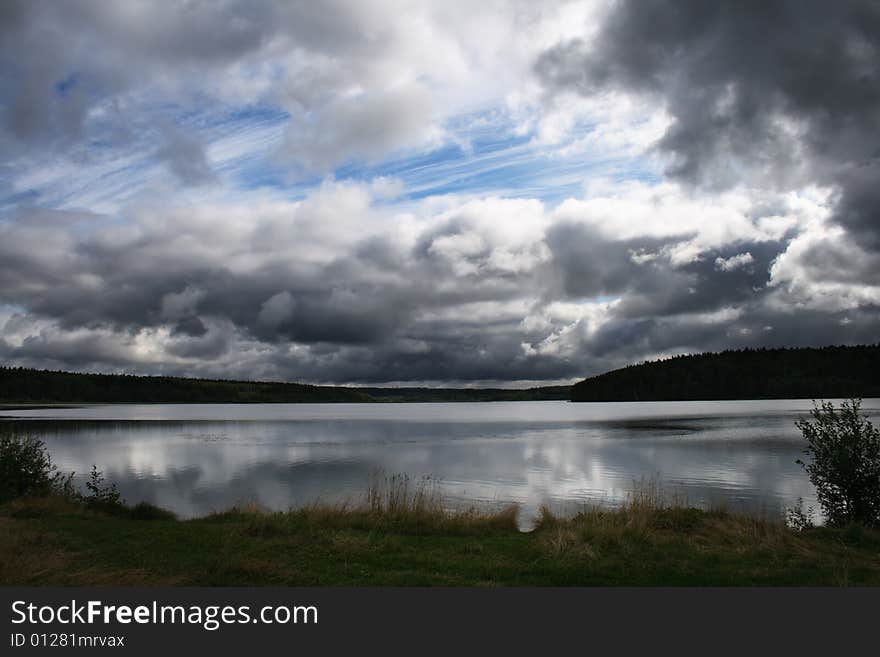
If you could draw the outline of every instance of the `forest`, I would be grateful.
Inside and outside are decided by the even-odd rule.
[[[572,386],[570,400],[578,402],[611,401],[765,399],[880,397],[880,344],[860,346],[832,346],[816,348],[747,349],[680,356],[629,366],[586,379]]]
[[[293,383],[260,382],[196,379],[174,377],[79,373],[18,368],[0,367],[0,402],[7,404],[22,403],[219,403],[292,402],[352,402],[369,401],[369,396],[352,388],[317,386]]]
[[[119,403],[250,403],[385,402],[515,401],[546,399],[568,400],[569,386],[561,386],[525,389],[433,388],[368,388],[333,386],[319,386],[295,383],[234,381],[154,376],[136,376],[120,374],[97,374],[39,370],[16,367],[0,367],[0,404]]]

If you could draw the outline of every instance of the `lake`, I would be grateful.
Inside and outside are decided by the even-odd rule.
[[[271,509],[286,509],[314,502],[361,501],[375,472],[434,478],[450,505],[520,503],[522,524],[524,528],[543,503],[560,512],[573,512],[587,503],[620,504],[639,479],[659,482],[664,490],[698,507],[719,506],[756,513],[778,513],[801,497],[807,505],[816,505],[813,488],[797,461],[804,444],[794,421],[808,416],[811,400],[765,400],[759,401],[574,403],[564,401],[406,404],[93,405],[74,408],[0,410],[0,418],[42,438],[59,469],[76,472],[81,485],[95,463],[130,503],[145,501],[170,509],[183,517],[194,517],[242,503],[255,503]],[[874,419],[880,414],[880,400],[864,400],[863,411]]]

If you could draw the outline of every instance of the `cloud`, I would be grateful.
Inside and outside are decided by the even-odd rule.
[[[276,329],[284,322],[288,320],[292,317],[295,307],[295,301],[288,291],[282,291],[272,296],[261,304],[260,311],[257,318],[257,322],[272,329]]]
[[[374,161],[394,151],[413,145],[423,146],[442,142],[442,132],[434,125],[430,95],[421,85],[413,84],[403,88],[382,89],[334,99],[312,117],[308,114],[292,117],[282,149],[282,153],[303,163],[308,167],[320,171],[328,171],[336,164],[353,160]]]
[[[0,21],[0,358],[5,363],[115,371],[334,382],[494,383],[564,381],[653,356],[727,347],[874,341],[878,324],[877,159],[876,8],[866,3],[776,3],[754,7],[688,2],[412,2],[240,2],[37,2],[3,2]]]
[[[201,3],[173,0],[160,6],[138,0],[121,4],[82,0],[60,3],[12,1],[4,3],[0,54],[0,143],[8,154],[32,158],[35,150],[56,155],[113,138],[117,146],[133,125],[143,124],[148,128],[171,121],[157,154],[186,185],[211,179],[187,120],[208,103],[224,109],[270,106],[289,113],[284,140],[276,146],[280,157],[322,173],[353,160],[373,161],[399,150],[432,146],[447,138],[443,122],[459,113],[503,100],[507,83],[527,73],[531,56],[542,46],[543,33],[556,21],[563,8],[517,1],[510,12],[466,3],[409,2],[405,8],[379,0],[333,0],[316,8],[313,3],[266,0]]]
[[[727,272],[751,265],[755,262],[754,258],[750,252],[745,252],[734,255],[728,258],[716,257],[715,262],[716,269]]]
[[[548,92],[590,95],[610,88],[643,95],[660,101],[673,120],[655,146],[668,160],[666,173],[673,178],[711,189],[722,189],[743,183],[787,189],[810,183],[835,186],[840,192],[834,219],[873,249],[880,247],[876,178],[880,169],[876,142],[864,136],[877,134],[880,127],[880,8],[871,1],[817,2],[775,2],[759,6],[733,4],[652,0],[644,2],[631,0],[614,4],[591,41],[575,38],[563,41],[541,54],[535,69]]]
[[[174,128],[166,128],[162,144],[156,153],[156,158],[160,161],[164,162],[179,181],[187,185],[199,185],[216,181],[217,177],[208,162],[204,148],[198,140]]]
[[[646,217],[656,213],[656,197],[639,185],[619,190],[614,204],[603,197],[587,197],[549,207],[537,200],[493,198],[453,202],[438,210],[430,198],[401,216],[374,195],[375,183],[326,182],[301,201],[265,201],[244,206],[200,202],[198,206],[146,204],[131,207],[124,225],[87,213],[24,211],[0,226],[0,302],[20,309],[0,329],[0,357],[18,363],[175,373],[344,382],[565,380],[649,354],[758,344],[790,333],[800,312],[810,312],[812,331],[796,341],[836,339],[846,312],[848,336],[866,335],[876,297],[850,294],[846,307],[803,306],[805,294],[816,294],[817,284],[792,285],[792,281],[818,281],[822,273],[805,277],[800,270],[834,267],[812,256],[810,246],[827,235],[815,206],[798,197],[731,196],[718,215],[751,228],[729,235],[710,223],[670,225],[644,222],[638,231],[622,220],[629,213]],[[667,187],[662,213],[685,218],[707,201]],[[799,226],[795,240],[777,227]],[[874,262],[865,254],[862,265],[869,271]]]

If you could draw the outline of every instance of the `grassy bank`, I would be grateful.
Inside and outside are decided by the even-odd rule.
[[[428,496],[385,494],[357,508],[315,507],[283,513],[268,513],[253,509],[239,509],[185,522],[147,505],[99,511],[62,497],[17,500],[0,506],[0,585],[439,585],[444,586],[699,585],[880,585],[880,532],[855,527],[847,529],[813,528],[795,532],[781,521],[757,519],[730,513],[661,505],[647,496],[636,497],[620,510],[589,509],[570,519],[544,514],[531,534],[517,531],[516,510],[447,512]]]

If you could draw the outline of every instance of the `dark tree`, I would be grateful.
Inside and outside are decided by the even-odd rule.
[[[39,439],[29,436],[22,437],[9,434],[0,434],[0,502],[27,496],[33,497],[44,496],[54,492],[68,493],[72,490],[71,483],[72,475],[66,475],[58,472],[43,444]]]
[[[811,458],[810,462],[797,461],[804,467],[817,491],[817,498],[829,523],[837,525],[851,523],[874,525],[880,524],[880,431],[866,418],[859,414],[860,401],[855,399],[843,402],[839,410],[828,401],[810,411],[813,421],[804,420],[796,422],[808,444],[804,451]]]

